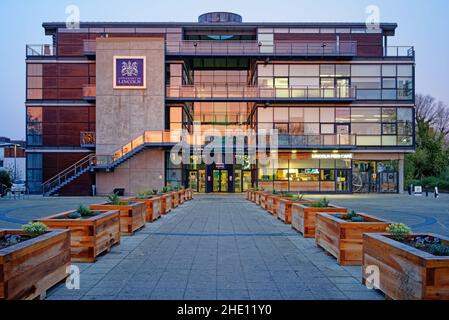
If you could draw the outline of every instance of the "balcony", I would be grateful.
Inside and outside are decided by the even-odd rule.
[[[279,134],[278,139],[278,145],[280,149],[289,149],[293,148],[310,149],[347,148],[351,149],[356,147],[356,135],[347,134],[329,135],[289,135]]]
[[[81,132],[80,135],[80,146],[84,148],[95,148],[96,146],[96,133],[94,132]]]
[[[352,87],[332,87],[328,88],[306,87],[273,88],[269,88],[254,86],[226,85],[194,85],[190,86],[168,86],[166,94],[168,100],[196,101],[209,100],[246,101],[289,100],[302,101],[326,100],[333,101],[353,101],[356,97],[356,90]]]
[[[26,56],[27,58],[32,57],[51,57],[56,56],[56,47],[52,45],[48,44],[43,44],[39,45],[26,45]]]
[[[83,85],[83,99],[88,101],[92,101],[96,99],[96,85],[94,84]]]
[[[255,41],[197,41],[186,40],[174,42],[166,41],[166,49],[167,55],[204,56],[280,56],[313,57],[333,56],[344,57],[353,57],[357,55],[357,42],[351,41],[342,41],[338,43],[334,41],[324,42],[319,41],[311,42],[283,41],[278,41],[271,45],[262,45],[262,43]]]
[[[95,56],[96,54],[96,40],[84,40],[83,43],[83,51],[86,56]]]
[[[413,46],[389,46],[384,48],[384,57],[409,58],[415,58],[415,51]]]

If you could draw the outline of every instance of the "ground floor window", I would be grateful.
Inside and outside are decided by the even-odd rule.
[[[353,161],[353,193],[398,193],[398,188],[399,174],[398,172],[399,162],[396,160],[390,160],[386,161]]]

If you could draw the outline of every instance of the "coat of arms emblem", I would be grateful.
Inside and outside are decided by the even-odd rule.
[[[139,72],[138,70],[138,66],[137,62],[125,61],[123,62],[122,63],[121,72],[121,76],[126,77],[124,76],[129,77],[138,76]]]

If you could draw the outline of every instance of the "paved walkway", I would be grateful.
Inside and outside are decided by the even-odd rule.
[[[240,196],[223,196],[211,195],[197,197],[156,222],[148,225],[133,237],[123,237],[121,245],[114,247],[110,253],[102,257],[94,264],[78,264],[81,269],[81,290],[69,291],[63,284],[48,292],[48,299],[58,300],[63,299],[164,299],[210,300],[219,299],[229,300],[236,299],[280,299],[284,300],[301,299],[384,299],[377,293],[360,285],[361,267],[339,267],[335,260],[316,247],[313,239],[304,239],[289,226],[285,225]]]

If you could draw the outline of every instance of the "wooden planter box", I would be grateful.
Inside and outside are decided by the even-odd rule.
[[[294,204],[292,207],[292,227],[296,230],[303,234],[305,238],[315,238],[316,220],[316,214],[320,212],[325,213],[330,213],[334,212],[342,213],[346,213],[347,209],[333,205],[329,205],[329,207],[325,208],[317,208],[309,207],[305,204]]]
[[[179,196],[179,204],[183,204],[186,201],[185,196],[186,193],[185,190],[181,190],[178,192]]]
[[[306,201],[293,201],[286,198],[280,198],[277,202],[277,217],[286,224],[291,224],[292,222],[292,205],[295,204],[302,204],[308,202]]]
[[[179,205],[179,193],[177,192],[172,192],[170,193],[171,199],[171,208],[174,209],[178,207]]]
[[[337,218],[336,214],[318,213],[316,216],[316,244],[325,250],[330,254],[337,258],[338,264],[346,266],[362,264],[363,246],[363,233],[385,233],[386,229],[392,222],[362,213],[358,214],[364,218],[365,222],[350,222]]]
[[[264,191],[255,191],[254,200],[255,204],[256,203],[259,207],[261,203],[261,196],[263,192]]]
[[[259,205],[261,208],[266,210],[267,209],[267,205],[268,197],[270,194],[269,192],[262,192],[261,194],[260,203]]]
[[[120,243],[120,213],[116,210],[111,211],[101,211],[102,214],[84,219],[70,219],[66,217],[74,211],[65,212],[37,220],[43,223],[50,229],[69,229],[71,232],[71,258],[73,262],[95,262],[97,256],[104,252],[108,252],[112,246]]]
[[[145,220],[150,223],[160,218],[161,216],[161,197],[156,196],[151,198],[145,199],[140,199],[130,198],[129,201],[134,202],[140,202],[145,204],[146,208],[146,215]]]
[[[135,202],[128,205],[119,205],[105,204],[91,205],[90,208],[92,210],[118,210],[120,213],[120,231],[122,235],[132,235],[138,230],[146,226],[145,225],[146,207],[144,203],[139,202]]]
[[[162,194],[164,195],[160,195],[161,201],[161,214],[164,215],[168,214],[171,211],[172,207],[172,198],[170,194]]]
[[[363,271],[369,266],[377,266],[380,272],[379,285],[379,289],[384,292],[387,298],[398,300],[449,300],[449,257],[439,257],[396,241],[387,234],[363,234]],[[438,237],[449,244],[449,238],[443,236],[432,234],[419,234],[408,237],[427,236]],[[363,272],[363,283],[367,281],[365,272]]]
[[[278,202],[281,196],[270,194],[267,199],[267,203],[266,208],[267,211],[274,216],[277,216],[277,210]]]
[[[185,192],[186,190],[185,197],[186,201],[189,201],[193,199],[193,191],[190,189],[186,189]]]
[[[70,230],[53,230],[43,235],[18,244],[0,250],[0,300],[30,300],[38,298],[44,298],[47,290],[67,278],[68,275],[67,270],[71,264],[70,257]],[[0,236],[7,234],[25,235],[24,231],[16,230],[0,230]]]

